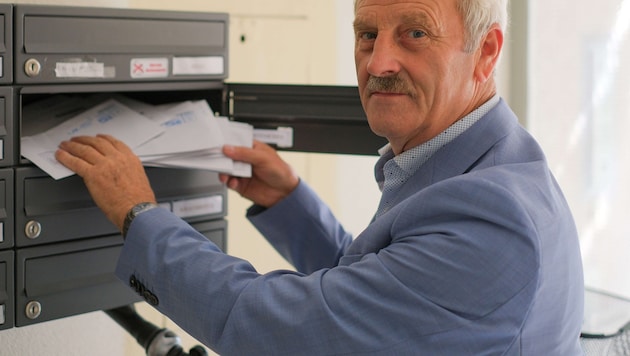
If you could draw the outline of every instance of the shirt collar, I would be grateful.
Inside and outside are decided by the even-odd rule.
[[[448,128],[432,139],[424,143],[395,156],[389,143],[378,150],[380,157],[375,166],[375,173],[376,179],[380,187],[385,180],[383,170],[388,161],[393,159],[396,165],[409,176],[413,174],[434,154],[440,149],[460,135],[464,132],[496,106],[500,100],[500,96],[496,93],[492,98],[464,117],[456,122]]]

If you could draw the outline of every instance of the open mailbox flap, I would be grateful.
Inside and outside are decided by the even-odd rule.
[[[375,135],[370,129],[360,101],[358,88],[350,86],[305,85],[280,85],[229,83],[227,87],[227,114],[232,120],[246,122],[254,126],[256,138],[261,141],[274,144],[280,149],[296,151],[345,154],[376,155],[379,148],[386,144],[386,140]]]

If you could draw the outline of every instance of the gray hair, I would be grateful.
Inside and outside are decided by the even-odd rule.
[[[465,51],[472,52],[478,48],[483,37],[493,25],[498,24],[501,29],[506,33],[508,22],[508,15],[507,6],[508,0],[459,0],[457,4],[458,9],[463,19],[466,32],[466,38]]]
[[[458,0],[457,7],[463,19],[466,32],[466,36],[465,51],[469,52],[473,52],[478,48],[483,37],[486,33],[494,24],[498,24],[503,31],[506,32],[508,23],[508,15],[507,6],[508,0]],[[355,12],[356,12],[357,5],[360,0],[354,0]]]

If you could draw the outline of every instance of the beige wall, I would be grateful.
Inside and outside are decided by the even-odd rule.
[[[237,82],[242,81],[272,83],[336,83],[335,62],[335,0],[320,1],[286,0],[263,1],[257,0],[191,0],[173,1],[129,0],[130,7],[152,9],[224,12],[230,13],[230,81]]]

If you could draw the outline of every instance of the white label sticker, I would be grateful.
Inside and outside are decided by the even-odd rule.
[[[207,197],[178,201],[173,203],[173,213],[179,217],[184,218],[205,215],[218,214],[223,211],[223,196],[218,195],[216,196]]]
[[[220,75],[224,74],[224,58],[220,56],[213,56],[211,57],[178,57],[173,59],[173,75]]]
[[[139,59],[132,59],[130,63],[130,74],[132,78],[161,78],[168,77],[169,73],[169,63],[168,58],[143,58]]]
[[[262,142],[270,144],[274,144],[281,148],[289,148],[293,147],[293,128],[287,127],[279,127],[275,130],[269,129],[254,129],[254,139]]]
[[[55,73],[57,78],[105,78],[105,68],[103,63],[89,62],[58,62],[56,64]]]

